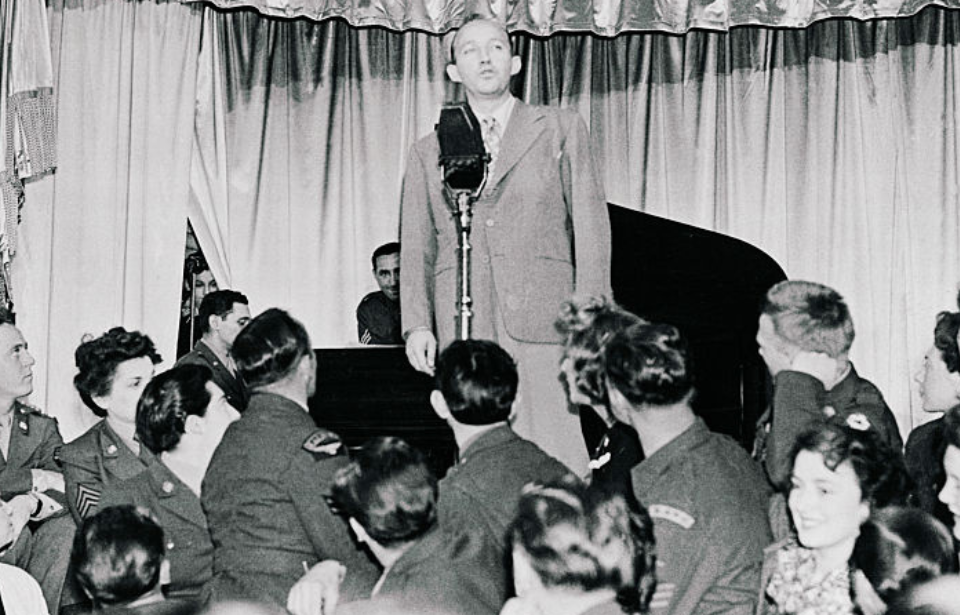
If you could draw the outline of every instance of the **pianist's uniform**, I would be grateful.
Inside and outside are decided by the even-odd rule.
[[[610,232],[607,208],[584,122],[575,111],[551,107],[531,106],[513,98],[492,115],[504,129],[493,171],[474,209],[471,276],[474,307],[472,338],[495,340],[519,363],[520,383],[515,430],[582,475],[586,472],[588,458],[576,417],[568,412],[565,398],[556,376],[561,354],[560,339],[554,327],[560,304],[573,294],[610,295]],[[401,207],[401,313],[404,335],[415,329],[435,330],[440,348],[452,341],[456,335],[457,263],[457,232],[445,199],[438,167],[439,145],[435,132],[415,143],[410,153],[403,184]]]

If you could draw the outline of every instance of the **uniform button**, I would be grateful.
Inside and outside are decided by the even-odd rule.
[[[106,452],[111,455],[116,453],[118,449],[116,445],[111,444],[107,447]]]
[[[481,261],[484,263],[489,263],[490,261],[490,259],[488,255],[484,255],[481,257]]]
[[[165,481],[162,485],[162,490],[166,493],[170,494],[174,490],[174,486],[172,482],[170,481]]]
[[[486,226],[488,227],[492,227],[495,225],[495,221],[492,219],[487,219],[485,222]]]
[[[167,541],[166,547],[167,551],[173,550],[175,546],[174,542],[173,541],[169,541],[168,543]]]

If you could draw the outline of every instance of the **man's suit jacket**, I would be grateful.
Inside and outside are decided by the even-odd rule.
[[[551,107],[531,106],[517,100],[504,132],[494,171],[474,207],[472,285],[474,304],[473,337],[494,339],[494,324],[499,312],[510,337],[523,342],[560,343],[553,325],[560,304],[574,294],[610,294],[610,230],[607,209],[584,122],[575,111]],[[419,327],[435,330],[441,345],[454,339],[457,291],[457,233],[443,192],[438,165],[439,145],[435,132],[418,141],[411,150],[404,178],[401,205],[401,314],[404,333]]]
[[[226,367],[213,351],[201,339],[192,350],[177,361],[176,366],[191,364],[207,366],[213,373],[213,382],[222,389],[228,402],[237,410],[242,413],[245,409],[249,400],[249,394],[245,383],[239,374],[235,375]]]

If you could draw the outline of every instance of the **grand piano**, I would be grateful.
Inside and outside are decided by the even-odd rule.
[[[612,285],[617,302],[648,320],[673,324],[681,330],[691,346],[697,390],[694,408],[713,430],[729,434],[749,448],[757,418],[765,406],[770,382],[754,341],[763,296],[768,288],[786,276],[774,260],[754,246],[727,236],[610,204],[613,254]],[[455,459],[456,449],[450,429],[433,414],[428,401],[432,380],[409,367],[402,347],[317,348],[318,368],[317,392],[310,401],[310,412],[318,424],[339,433],[349,446],[357,446],[368,438],[381,435],[398,435],[426,452],[435,470],[442,476]]]

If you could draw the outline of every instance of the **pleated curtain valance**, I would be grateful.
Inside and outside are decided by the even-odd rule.
[[[758,26],[792,28],[803,28],[815,22],[831,18],[873,19],[911,16],[927,6],[960,7],[959,0],[402,0],[182,0],[189,3],[205,2],[225,9],[249,7],[269,16],[318,20],[340,18],[357,27],[377,26],[401,31],[410,30],[444,33],[459,26],[468,15],[479,14],[491,16],[505,22],[511,31],[522,31],[537,35],[548,35],[561,32],[591,32],[605,37],[627,32],[651,31],[681,34],[693,29],[725,31],[738,26]]]

